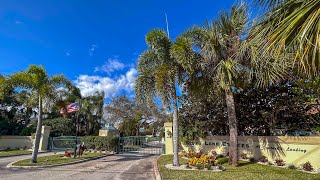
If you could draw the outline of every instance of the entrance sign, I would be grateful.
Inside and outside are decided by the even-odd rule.
[[[268,161],[274,162],[275,160],[280,158],[284,160],[286,164],[293,164],[299,166],[304,163],[308,161],[316,168],[320,168],[320,137],[316,136],[238,136],[238,141],[239,153],[245,153],[249,157],[253,157],[257,159],[262,156],[266,156],[268,159]],[[229,141],[229,136],[208,136],[207,138],[201,139],[197,142],[193,142],[182,144],[183,149],[186,151],[199,151],[208,152],[211,150],[213,150],[220,154],[226,155],[228,151]]]
[[[238,145],[240,154],[245,153],[248,158],[252,157],[256,159],[256,160],[262,156],[266,156],[270,162],[274,163],[275,159],[281,158],[287,165],[292,164],[298,166],[305,163],[309,161],[314,168],[316,169],[320,168],[320,136],[238,136]],[[207,153],[212,150],[219,154],[227,155],[228,151],[229,141],[229,136],[209,136],[205,138],[195,142],[181,143],[182,150],[187,151],[195,151],[197,152],[201,150],[205,153]],[[172,137],[172,123],[164,123],[165,133],[166,154],[173,154]]]

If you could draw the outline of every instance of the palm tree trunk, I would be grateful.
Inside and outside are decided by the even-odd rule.
[[[178,109],[177,102],[176,91],[174,87],[173,99],[174,97],[173,112],[173,153],[174,157],[173,158],[173,166],[179,166],[179,158],[178,154],[179,148],[179,139],[178,118]]]
[[[34,146],[32,154],[32,163],[36,163],[37,162],[37,158],[39,146],[41,136],[42,124],[42,98],[40,94],[39,97],[39,105],[38,120],[36,132]]]
[[[236,166],[238,165],[238,141],[237,126],[237,122],[235,108],[234,98],[231,89],[227,90],[226,91],[226,102],[228,115],[230,140],[229,141],[229,164],[233,164],[231,165]]]

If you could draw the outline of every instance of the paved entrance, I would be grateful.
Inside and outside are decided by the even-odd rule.
[[[154,160],[157,156],[150,155],[130,154],[131,155],[123,154],[118,155],[108,156],[100,159],[82,163],[78,164],[57,167],[38,169],[9,169],[5,167],[8,163],[20,159],[30,158],[30,155],[24,156],[15,157],[7,158],[0,158],[0,179],[9,180],[44,180],[42,179],[49,180],[151,180],[155,179],[153,168],[153,164]]]
[[[159,137],[155,137],[137,136],[128,136],[126,137],[120,137],[119,140],[119,148],[121,155],[122,153],[139,154],[147,154],[151,155],[151,154],[155,155],[159,155],[164,153],[164,144]]]

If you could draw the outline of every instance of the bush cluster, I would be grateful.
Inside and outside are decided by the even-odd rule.
[[[310,162],[309,161],[307,162],[302,165],[303,169],[303,170],[308,171],[313,171],[314,169]]]
[[[82,143],[83,142],[87,149],[91,149],[107,151],[116,151],[116,150],[118,146],[118,137],[112,136],[86,136],[81,139]]]
[[[259,157],[258,161],[264,163],[268,162],[268,160],[266,156],[262,156],[260,157]]]
[[[275,162],[276,165],[279,166],[284,166],[285,164],[285,162],[281,159],[276,159]]]

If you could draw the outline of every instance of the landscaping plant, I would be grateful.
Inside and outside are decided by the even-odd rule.
[[[288,169],[297,169],[295,165],[291,164],[288,166]]]
[[[250,162],[255,162],[256,161],[255,158],[251,157],[249,159]]]
[[[241,153],[240,156],[242,159],[248,159],[247,154],[245,153]]]
[[[313,171],[314,169],[310,162],[309,161],[303,164],[303,170],[308,171]]]
[[[258,161],[259,159],[259,162],[265,163],[269,161],[268,160],[266,156],[263,156],[259,157]]]
[[[285,164],[285,162],[281,159],[276,159],[275,162],[276,165],[279,166],[284,166]]]

